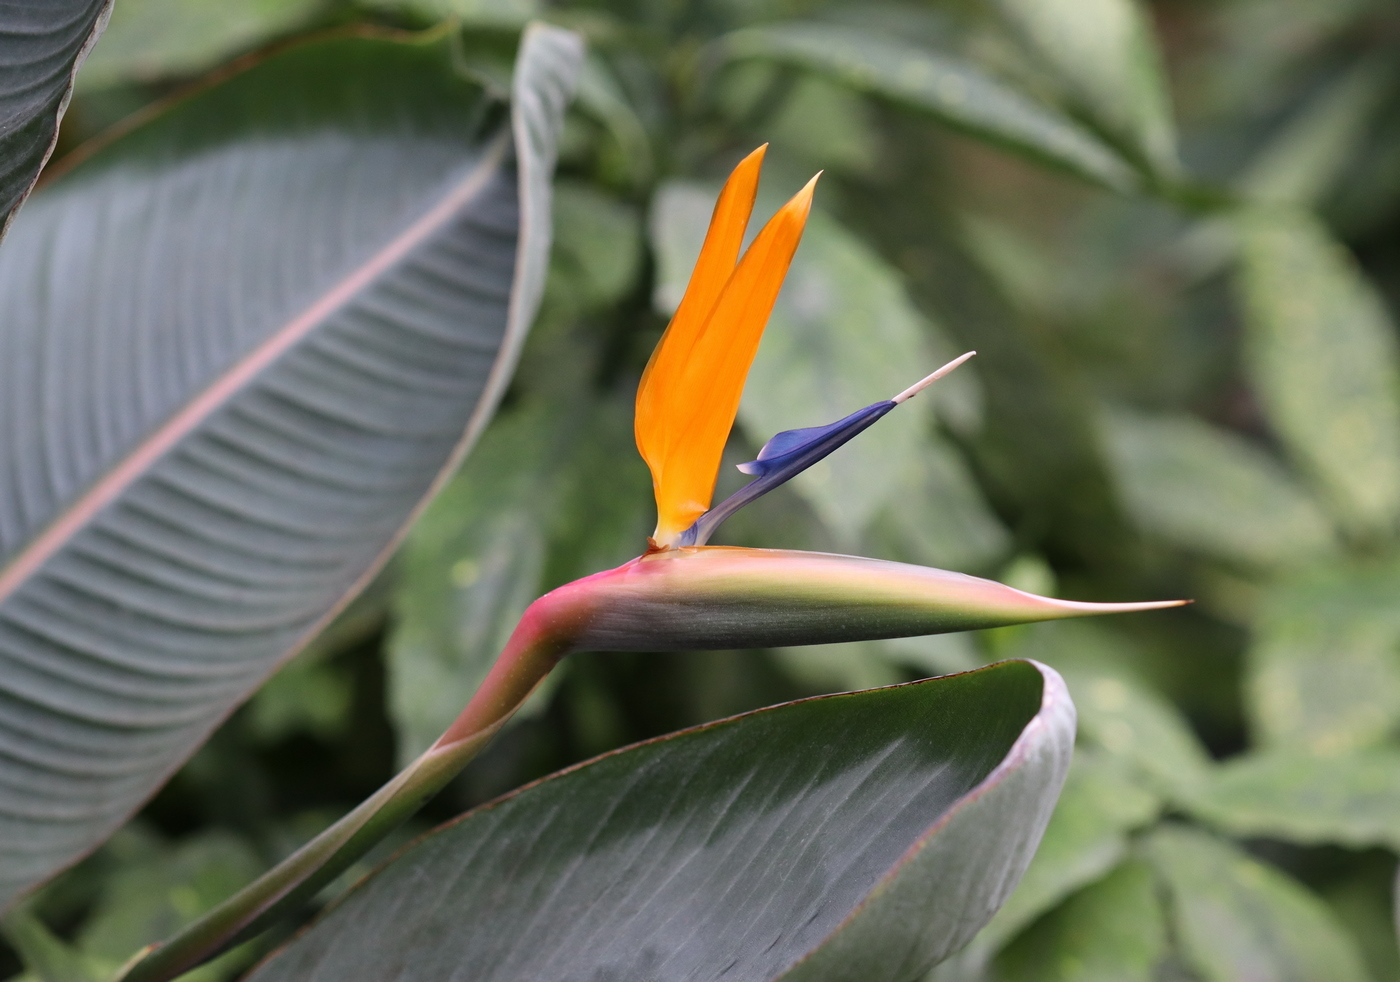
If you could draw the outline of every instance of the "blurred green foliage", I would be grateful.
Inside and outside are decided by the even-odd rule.
[[[1400,980],[1391,904],[1400,829],[1400,362],[1395,329],[1400,280],[1400,15],[1383,0],[938,0],[908,4],[802,0],[364,1],[118,0],[110,31],[82,73],[60,149],[67,149],[234,55],[304,32],[364,22],[411,29],[457,18],[463,72],[501,81],[519,24],[537,14],[582,30],[592,45],[588,69],[566,130],[556,206],[556,244],[545,306],[504,407],[461,473],[425,513],[390,570],[324,637],[254,697],[120,836],[37,898],[6,930],[35,977],[94,978],[202,910],[350,806],[435,737],[464,703],[521,611],[539,592],[639,553],[652,519],[648,478],[631,445],[631,399],[642,368],[682,290],[718,183],[741,154],[770,141],[761,213],[824,168],[816,212],[755,366],[725,464],[741,462],[777,430],[825,422],[901,388],[956,351],[976,347],[981,356],[924,399],[726,525],[719,542],[852,551],[968,571],[1082,599],[1195,596],[1194,608],[1087,627],[1068,624],[800,651],[577,656],[519,720],[419,819],[419,828],[565,764],[645,736],[798,695],[898,681],[1011,656],[1037,657],[1063,672],[1080,709],[1080,754],[1040,852],[1011,903],[935,980]],[[238,951],[203,973],[225,978],[247,962]],[[720,494],[742,480],[726,465]]]

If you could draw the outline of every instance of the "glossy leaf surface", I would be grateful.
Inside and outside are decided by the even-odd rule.
[[[1056,675],[1027,662],[1010,662],[965,675],[789,704],[683,732],[608,755],[528,787],[431,834],[391,862],[252,976],[261,981],[310,978],[432,980],[470,975],[475,979],[813,979],[908,980],[961,945],[999,905],[1029,859],[1063,779],[1073,738],[1073,712]]]
[[[113,0],[46,0],[42,3],[8,3],[0,13],[0,227],[8,226],[20,204],[29,193],[55,145],[58,127],[71,95],[75,73],[105,26]]]
[[[14,246],[0,253],[0,433],[0,557],[0,894],[9,895],[43,878],[107,835],[287,653],[309,636],[376,566],[441,473],[464,453],[503,389],[538,299],[548,245],[553,142],[579,50],[574,35],[542,27],[525,35],[511,113],[452,71],[447,42],[334,38],[289,51],[181,102],[91,157],[37,198],[14,229]]]

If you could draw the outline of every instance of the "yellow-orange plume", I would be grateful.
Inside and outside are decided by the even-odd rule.
[[[721,455],[735,417],[748,371],[806,222],[815,183],[815,177],[766,224],[739,261],[735,263],[753,204],[765,147],[761,147],[736,166],[719,197],[702,250],[680,305],[646,367],[637,393],[635,431],[639,451],[651,470],[658,514],[654,539],[659,546],[670,546],[710,505]]]

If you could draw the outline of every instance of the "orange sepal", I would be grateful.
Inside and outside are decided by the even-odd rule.
[[[638,391],[635,426],[638,448],[651,470],[659,517],[653,539],[662,547],[674,545],[679,535],[709,508],[723,448],[733,424],[748,371],[803,230],[810,208],[816,177],[773,216],[717,289],[720,273],[737,252],[752,204],[762,155],[762,147],[737,166],[721,194],[702,252],[681,304],[646,368]]]

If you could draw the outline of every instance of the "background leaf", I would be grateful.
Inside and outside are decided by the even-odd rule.
[[[952,56],[925,50],[903,41],[853,27],[791,21],[780,25],[750,28],[722,39],[722,51],[731,59],[758,58],[794,64],[823,73],[850,86],[928,114],[946,124],[1014,152],[1057,167],[1104,186],[1124,191],[1136,183],[1131,171],[1111,149],[1074,122],[1037,103],[969,63]]]
[[[1297,843],[1336,844],[1357,848],[1384,846],[1400,851],[1400,793],[1394,778],[1400,763],[1400,752],[1388,746],[1324,758],[1281,752],[1248,755],[1225,763],[1191,803],[1192,813],[1234,835],[1273,838]]]
[[[991,912],[1037,841],[1068,760],[1072,712],[1054,676],[1025,663],[1006,663],[978,672],[893,688],[790,704],[682,733],[595,760],[479,810],[427,838],[380,872],[320,923],[253,974],[264,982],[325,970],[345,979],[382,977],[386,971],[421,980],[452,977],[466,961],[481,979],[661,976],[905,979],[958,946]],[[431,870],[432,889],[410,888]],[[525,916],[530,930],[502,930]],[[911,915],[892,919],[889,904]]]
[[[1314,205],[1321,201],[1359,149],[1386,92],[1393,86],[1393,70],[1381,61],[1362,60],[1311,98],[1253,160],[1238,184],[1251,197],[1267,203],[1301,206]]]
[[[1080,733],[1130,766],[1152,789],[1170,799],[1188,800],[1209,772],[1210,757],[1180,711],[1152,687],[1132,667],[1130,661],[1140,661],[1130,641],[1094,626],[1030,625],[1011,649],[1017,656],[1045,661],[1063,674],[1078,707]]]
[[[1400,365],[1393,328],[1383,302],[1343,249],[1314,221],[1296,213],[1258,214],[1244,222],[1242,293],[1248,333],[1246,351],[1251,377],[1271,424],[1296,460],[1315,478],[1341,521],[1356,535],[1386,534],[1392,530],[1400,507]]]
[[[1146,864],[1134,859],[1117,867],[1104,878],[1083,889],[1015,941],[998,958],[995,977],[1001,982],[1152,982],[1159,978],[1157,970],[1167,951],[1167,932],[1164,914],[1152,872]]]
[[[1191,967],[1206,982],[1237,982],[1241,979],[1328,980],[1335,982],[1364,982],[1369,977],[1354,944],[1323,905],[1294,879],[1253,859],[1234,846],[1201,832],[1177,826],[1157,830],[1147,842],[1147,855],[1168,889],[1174,924]]]
[[[546,482],[555,416],[536,412],[513,414],[488,430],[465,468],[435,500],[415,526],[401,554],[401,570],[388,663],[389,699],[398,738],[397,756],[406,765],[429,747],[459,714],[489,670],[526,607],[538,596],[548,548],[545,522],[551,495]]]
[[[578,389],[569,387],[497,416],[468,462],[415,526],[400,556],[393,629],[389,639],[388,684],[399,759],[404,765],[430,746],[456,718],[491,667],[524,610],[540,594],[574,578],[617,565],[643,552],[651,523],[649,478],[633,446],[629,415],[613,405],[586,403]],[[516,718],[527,718],[543,707],[567,665],[555,672]]]
[[[1316,560],[1335,550],[1336,543],[1328,519],[1278,462],[1243,438],[1186,416],[1152,417],[1117,409],[1105,414],[1102,423],[1110,462],[1125,505],[1141,527],[1176,545],[1247,568],[1268,569]]]
[[[1326,757],[1376,743],[1392,732],[1400,718],[1400,621],[1394,603],[1400,572],[1392,562],[1369,567],[1315,570],[1274,586],[1263,596],[1248,657],[1246,683],[1251,721],[1258,741],[1264,747],[1286,747]]]
[[[871,551],[879,555],[930,566],[967,571],[990,570],[1011,552],[1012,538],[987,504],[965,461],[945,440],[926,435],[904,464],[904,472],[894,481],[898,492],[873,521],[866,534]]]
[[[212,833],[188,838],[174,847],[155,836],[125,833],[113,842],[108,859],[119,865],[115,875],[108,879],[94,911],[76,942],[77,949],[93,963],[105,967],[104,977],[112,977],[136,949],[159,942],[254,879],[262,867],[261,858],[242,840],[227,833]],[[247,964],[247,952],[231,952],[230,956],[197,970],[190,982],[224,978]]]
[[[1150,823],[1159,813],[1162,801],[1138,782],[1121,762],[1092,746],[1078,746],[1065,786],[1034,859],[1008,901],[973,941],[963,959],[971,963],[983,963],[1010,939],[1077,890],[1100,879],[1126,858],[1129,850],[1128,833]]]
[[[540,14],[541,6],[536,0],[362,0],[368,6],[390,11],[406,11],[431,20],[439,20],[450,17],[458,18],[467,24],[500,27],[518,27]]]
[[[26,476],[0,496],[0,549],[8,563],[0,577],[0,673],[7,738],[0,812],[0,894],[11,896],[101,841],[377,564],[440,473],[463,454],[499,398],[542,287],[553,139],[579,49],[573,34],[542,28],[525,39],[513,116],[517,166],[511,166],[507,121],[477,87],[453,75],[445,43],[332,38],[281,55],[171,108],[98,153],[38,198],[15,229],[16,248],[0,252],[0,302],[5,322],[0,430],[33,436],[4,445],[6,473]]]
[[[1178,168],[1169,95],[1149,15],[1135,0],[997,0],[998,7],[1032,52],[1051,69],[1069,101],[1128,152],[1163,176],[1171,176]]]
[[[943,363],[952,346],[935,333],[908,300],[895,273],[827,215],[813,213],[752,367],[738,417],[755,446],[782,430],[830,423],[864,406],[894,396],[919,378]],[[875,515],[898,496],[906,461],[916,459],[933,400],[915,401],[895,412],[830,457],[794,478],[793,485],[843,541],[854,542]]]

